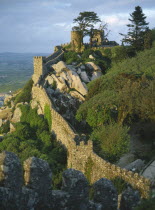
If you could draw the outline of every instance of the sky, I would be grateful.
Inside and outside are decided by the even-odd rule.
[[[110,31],[108,38],[111,41],[116,41],[120,44],[121,37],[118,33],[127,33],[127,24],[129,23],[128,18],[130,18],[130,14],[134,11],[136,6],[140,6],[146,16],[146,21],[149,22],[150,29],[155,28],[155,0],[0,0],[0,52],[37,52],[52,53],[54,49],[54,46],[70,42],[70,32],[73,25],[73,19],[77,17],[80,12],[87,11],[94,11],[100,18],[103,22],[108,24],[108,28]]]

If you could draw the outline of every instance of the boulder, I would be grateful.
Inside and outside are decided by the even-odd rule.
[[[135,155],[130,153],[126,153],[128,154],[124,154],[120,159],[117,164],[118,166],[123,168],[135,160]]]
[[[98,78],[102,76],[102,72],[98,71],[94,71],[92,74],[91,81]]]
[[[80,74],[80,76],[82,80],[83,81],[87,83],[90,82],[90,81],[86,72],[84,71],[83,70]]]
[[[82,64],[80,67],[81,70],[85,70],[86,69],[85,65]]]
[[[82,172],[79,171],[74,169],[68,169],[63,173],[62,184],[62,190],[66,192],[70,195],[70,198],[68,204],[69,209],[75,209],[75,203],[76,205],[76,209],[79,210],[83,209],[87,209],[88,202],[88,192],[89,186],[87,181],[85,177]]]
[[[21,119],[22,113],[20,107],[17,107],[14,112],[13,117],[11,120],[12,123],[15,123],[20,122],[20,117]]]
[[[38,193],[38,203],[37,205],[41,208],[35,208],[38,209],[49,209],[48,206],[49,204],[50,206],[50,201],[52,186],[52,173],[48,163],[45,161],[41,159],[35,157],[31,157],[24,161],[24,169],[25,173],[24,174],[25,184],[28,189],[31,189]]]
[[[89,55],[89,58],[93,60],[95,60],[95,57],[93,55]]]
[[[49,85],[52,85],[54,81],[53,77],[49,75],[48,75],[45,80],[46,81],[47,81]]]
[[[124,167],[125,169],[135,172],[140,172],[143,168],[145,164],[143,163],[145,162],[140,159],[138,159],[136,160]]]
[[[76,70],[74,66],[75,65],[67,65],[67,68],[72,71],[75,71],[76,73]]]
[[[112,182],[109,180],[105,178],[101,178],[101,179],[94,183],[93,187],[94,191],[94,202],[99,204],[101,205],[101,209],[110,210],[117,210],[118,202],[118,195],[116,190]]]
[[[56,71],[54,72],[59,73],[66,69],[67,69],[67,65],[64,63],[66,62],[60,61],[56,64],[52,65],[52,68]]]
[[[14,125],[11,123],[10,124],[10,133],[14,132],[16,130]]]
[[[12,109],[11,108],[7,108],[2,110],[1,108],[0,113],[0,119],[3,119],[1,120],[6,119],[10,119],[12,115]]]
[[[85,99],[81,94],[76,91],[70,91],[70,95],[73,97],[78,99],[82,101],[85,101]]]
[[[134,210],[136,206],[140,203],[140,196],[138,191],[136,191],[129,187],[129,188],[122,193],[122,195],[120,203],[120,210]]]
[[[96,71],[100,71],[101,73],[101,68],[97,65],[92,62],[87,62],[86,65],[90,70]]]
[[[81,70],[82,69],[78,68],[77,73],[80,74],[81,74]]]
[[[78,74],[75,72],[71,71],[67,71],[67,77],[68,75],[71,79],[70,88],[74,88],[75,89],[83,95],[86,95],[88,91],[87,87],[82,83],[80,78]]]
[[[68,91],[68,88],[64,79],[65,78],[59,77],[54,76],[56,75],[52,75],[53,78],[56,83],[56,86],[58,90],[62,92],[67,91]]]
[[[0,128],[3,124],[3,121],[4,120],[0,119]]]
[[[144,170],[142,173],[143,176],[149,179],[154,182],[155,182],[154,179],[155,181],[155,160],[150,163],[148,165]]]

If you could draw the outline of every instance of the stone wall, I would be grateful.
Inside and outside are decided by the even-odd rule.
[[[57,63],[58,62],[62,59],[64,53],[65,52],[61,49],[48,56],[49,57],[35,56],[34,59],[34,73],[32,77],[33,80],[35,84],[40,83],[41,79],[48,73],[49,67],[53,64]]]
[[[143,197],[147,197],[150,187],[150,181],[147,179],[141,176],[136,173],[131,172],[116,166],[104,160],[97,155],[93,152],[93,148],[92,141],[88,141],[86,145],[82,142],[78,145],[75,140],[78,136],[69,125],[65,119],[59,114],[55,111],[45,89],[38,86],[34,86],[32,90],[32,95],[33,99],[39,102],[43,111],[45,104],[49,104],[51,109],[52,121],[52,126],[51,130],[56,134],[57,140],[61,142],[68,150],[68,168],[73,168],[82,171],[89,179],[92,184],[99,179],[103,177],[105,178],[112,179],[116,177],[120,177],[132,185],[133,187],[138,189],[142,193]]]
[[[47,69],[48,68],[52,65],[60,61],[60,59],[61,61],[64,53],[64,51],[62,49],[57,51],[51,56],[49,57],[48,58],[45,65],[46,65]]]

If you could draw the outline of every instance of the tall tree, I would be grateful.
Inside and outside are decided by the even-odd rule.
[[[148,31],[148,24],[145,19],[146,19],[146,17],[143,12],[141,7],[140,6],[136,6],[138,7],[135,7],[135,11],[131,14],[129,20],[131,23],[127,25],[129,29],[127,35],[121,34],[120,32],[120,34],[124,36],[123,40],[122,40],[123,42],[128,44],[135,48],[137,50],[142,50],[144,47],[144,36],[146,31]]]
[[[83,11],[85,12],[80,12],[78,17],[73,20],[74,21],[72,22],[77,24],[77,26],[75,26],[71,29],[73,30],[82,31],[83,37],[89,34],[91,34],[92,30],[93,29],[95,24],[99,22],[101,22],[101,21],[95,12]]]

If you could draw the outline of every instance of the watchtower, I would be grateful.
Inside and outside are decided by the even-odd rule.
[[[104,30],[102,30],[94,29],[93,32],[92,43],[97,45],[98,46],[102,45],[104,38]]]
[[[71,31],[71,43],[72,49],[73,51],[80,52],[81,50],[82,45],[83,41],[83,39],[82,32],[80,31]]]

